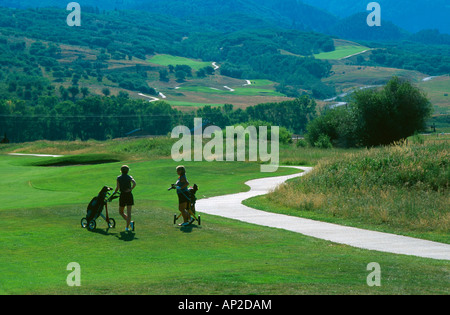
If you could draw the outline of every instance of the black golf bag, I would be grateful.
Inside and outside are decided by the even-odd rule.
[[[196,192],[198,191],[198,187],[195,183],[194,186],[188,190],[189,206],[189,207],[195,216],[196,213],[195,206],[197,198],[196,197]]]
[[[195,183],[192,188],[189,188],[187,194],[186,192],[185,197],[189,200],[188,203],[188,208],[186,209],[189,213],[191,217],[192,218],[197,221],[200,226],[201,224],[201,217],[199,214],[197,217],[195,206],[197,198],[196,197],[196,192],[198,191],[198,187]],[[181,214],[177,215],[175,213],[173,223],[176,224],[177,220],[183,215]],[[169,190],[176,189],[176,185],[172,184],[171,188],[167,189]]]
[[[97,196],[92,199],[87,208],[86,217],[81,220],[81,224],[82,228],[87,228],[92,231],[96,228],[96,220],[101,216],[108,223],[108,227],[113,228],[115,227],[115,221],[113,218],[109,218],[108,212],[107,203],[120,197],[116,195],[110,195],[110,193],[113,189],[109,187],[104,186]],[[102,215],[103,210],[106,206],[106,216]]]
[[[98,218],[102,212],[107,201],[107,193],[113,189],[106,186],[104,186],[97,196],[93,198],[87,207],[87,211],[86,218],[89,222]]]

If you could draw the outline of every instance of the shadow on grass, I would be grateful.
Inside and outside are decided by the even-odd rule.
[[[119,233],[111,233],[109,228],[105,230],[101,229],[95,229],[91,232],[94,233],[95,233],[106,236],[113,236],[117,238],[122,241],[129,242],[137,239],[134,232],[128,231],[123,231]]]
[[[129,242],[134,240],[138,238],[135,237],[135,233],[134,233],[130,231],[122,231],[124,232],[120,232],[120,237],[118,237],[118,239],[126,242]],[[116,236],[117,238],[117,235]]]
[[[186,233],[191,233],[193,229],[198,229],[202,227],[196,225],[190,224],[192,225],[184,226],[177,226],[181,232]]]

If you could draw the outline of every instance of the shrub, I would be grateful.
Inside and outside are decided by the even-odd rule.
[[[321,134],[318,139],[314,144],[315,147],[323,149],[329,149],[333,147],[331,141],[330,137],[328,135],[322,134]]]
[[[304,148],[308,146],[308,144],[306,140],[302,139],[299,139],[301,140],[298,140],[296,146],[297,144],[297,148],[298,147]]]

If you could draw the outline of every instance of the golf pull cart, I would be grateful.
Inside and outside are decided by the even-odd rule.
[[[183,193],[188,200],[188,205],[187,210],[191,217],[192,218],[196,221],[197,221],[200,226],[201,224],[201,217],[199,214],[197,217],[195,207],[196,201],[197,199],[195,195],[198,190],[198,187],[195,183],[194,186],[190,188],[189,189],[187,193]],[[173,223],[176,224],[177,220],[182,216],[181,212],[179,215],[175,214]],[[167,190],[174,190],[176,189],[176,185],[172,184],[171,186],[172,187]]]
[[[100,216],[105,220],[109,228],[115,228],[116,223],[114,219],[109,217],[107,204],[113,200],[119,198],[119,195],[115,194],[111,194],[112,188],[104,186],[98,195],[92,199],[87,208],[87,212],[86,216],[81,221],[81,227],[86,228],[90,231],[93,231],[96,227],[96,221]],[[106,216],[102,214],[104,207]]]

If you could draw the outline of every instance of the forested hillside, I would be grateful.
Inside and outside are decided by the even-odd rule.
[[[348,39],[355,33],[351,30],[352,20],[346,19],[352,16],[363,13],[367,16],[367,4],[371,1],[363,2],[356,0],[275,0],[232,0],[228,1],[208,0],[86,0],[77,0],[83,8],[90,7],[95,8],[101,12],[105,10],[144,10],[154,13],[173,16],[188,21],[205,19],[210,23],[216,20],[216,27],[226,28],[234,26],[224,22],[223,17],[235,15],[240,15],[247,25],[270,24],[288,28],[303,30],[311,30],[336,35],[336,27],[340,25],[341,30],[349,29],[348,33],[339,34]],[[450,34],[450,27],[448,21],[450,10],[447,0],[435,0],[430,2],[403,0],[397,1],[379,0],[382,10],[382,31],[374,33],[380,35],[386,34],[394,26],[415,33],[427,29],[436,29],[443,33]],[[63,8],[69,2],[57,0],[3,0],[1,4],[6,7],[25,8],[47,7],[51,6]],[[366,40],[373,39],[374,34],[366,33],[367,37],[361,38]],[[390,34],[387,38],[380,37],[376,39],[384,40],[392,38]]]
[[[329,25],[337,21],[336,17],[322,10],[295,0],[231,0],[227,1],[209,0],[154,0],[150,1],[144,0],[78,0],[81,6],[97,8],[100,10],[144,10],[154,13],[168,15],[187,20],[193,19],[206,19],[213,23],[218,18],[222,20],[223,17],[238,15],[245,19],[245,23],[251,27],[255,21],[270,21],[271,25],[276,25],[284,27],[292,27],[302,30],[308,30],[325,31],[329,29]],[[20,8],[26,8],[47,7],[51,6],[63,8],[68,4],[65,1],[53,0],[43,0],[38,2],[31,0],[4,0],[2,6]],[[229,23],[216,23],[217,27],[227,28]]]
[[[418,71],[424,76],[449,74],[450,70],[450,41],[447,35],[434,31],[423,31],[411,36],[391,23],[369,36],[364,14],[351,16],[346,20],[339,20],[324,12],[313,14],[315,9],[294,1],[286,1],[284,5],[276,6],[276,1],[264,0],[258,5],[251,1],[236,0],[218,5],[216,0],[199,0],[203,6],[187,8],[187,2],[182,0],[154,1],[151,9],[147,1],[119,1],[82,1],[82,26],[70,28],[66,22],[68,13],[60,1],[41,1],[38,5],[57,4],[62,8],[32,8],[20,9],[0,7],[0,135],[6,132],[13,141],[24,141],[40,139],[104,139],[124,136],[131,131],[140,129],[149,134],[166,134],[174,126],[181,123],[190,125],[194,114],[220,126],[257,120],[279,125],[297,133],[305,132],[306,124],[317,115],[315,99],[325,99],[337,95],[333,79],[325,80],[336,74],[333,70],[333,66],[386,67]],[[190,91],[199,91],[207,94],[224,92],[217,89],[219,82],[233,82],[239,86],[251,80],[258,80],[274,89],[245,90],[239,102],[245,102],[247,97],[266,95],[270,92],[282,97],[280,105],[261,96],[261,106],[239,108],[226,101],[219,104],[221,108],[207,107],[181,111],[165,102],[152,102],[135,99],[143,93],[149,98],[160,95],[158,86],[164,86],[164,91],[182,97]],[[345,42],[330,35],[309,31],[321,18],[324,26],[337,25],[332,32],[344,35],[353,32],[355,38],[364,37],[372,40],[347,45],[364,45],[368,50],[350,59],[329,60],[314,57],[337,50],[336,43],[347,48]],[[194,59],[204,68],[194,69],[185,64],[159,65],[151,62],[153,57],[164,55],[174,59],[178,56]],[[7,0],[1,5],[29,6],[30,0]],[[141,10],[115,10],[112,5],[122,8],[140,8]],[[212,62],[221,64],[217,69],[212,68]],[[354,28],[346,29],[353,22],[357,24]],[[178,85],[186,83],[184,89]]]
[[[326,35],[274,28],[267,30],[244,30],[225,34],[221,33],[212,25],[193,24],[188,26],[179,20],[145,12],[110,12],[106,14],[84,13],[82,27],[70,28],[65,23],[67,11],[54,9],[22,10],[0,9],[0,27],[4,36],[20,36],[53,42],[107,49],[108,53],[143,59],[155,52],[190,57],[227,63],[228,75],[239,78],[244,74],[257,78],[270,79],[278,82],[289,81],[306,89],[321,85],[320,78],[327,76],[330,68],[326,61],[310,59],[299,59],[289,55],[280,55],[280,50],[307,56],[322,51],[331,51],[335,49],[331,37]],[[239,17],[227,17],[230,22],[242,23]],[[330,95],[330,91],[323,86],[324,92],[320,97]],[[241,69],[236,72],[229,69]]]

